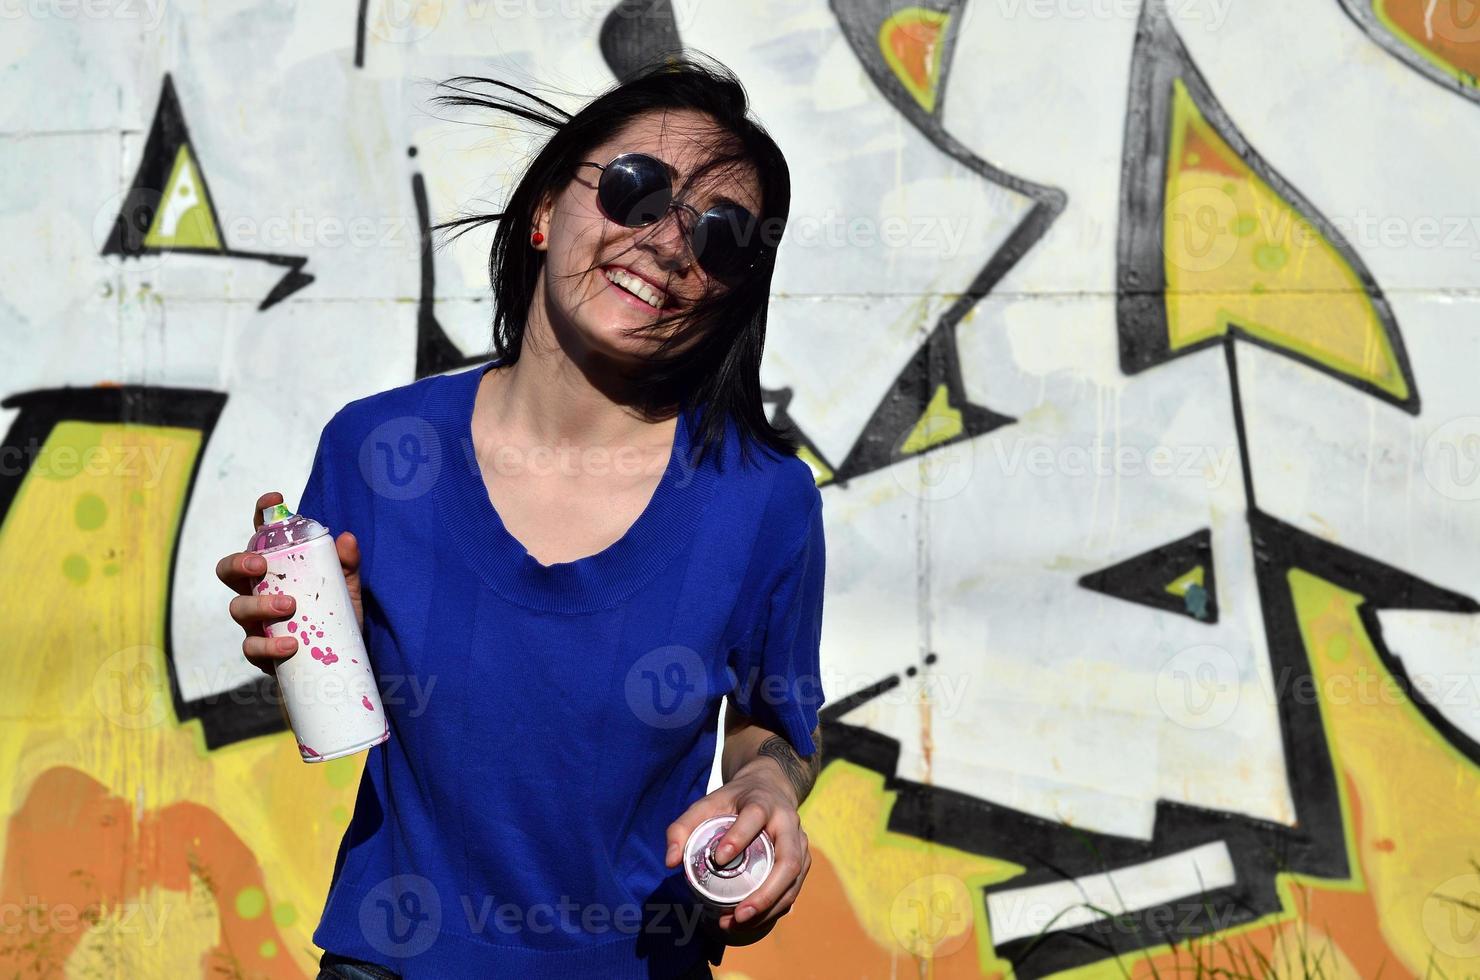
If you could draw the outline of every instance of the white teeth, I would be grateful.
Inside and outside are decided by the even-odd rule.
[[[606,269],[605,274],[608,279],[619,286],[642,299],[656,309],[661,309],[666,299],[666,295],[647,284],[644,280],[618,269]]]

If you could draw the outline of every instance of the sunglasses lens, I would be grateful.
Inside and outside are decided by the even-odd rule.
[[[628,227],[638,227],[651,224],[663,217],[671,200],[671,187],[667,173],[662,164],[653,158],[637,154],[628,154],[618,158],[603,171],[598,187],[598,200],[605,213],[610,219]]]
[[[756,219],[745,208],[722,202],[703,214],[693,229],[692,246],[699,264],[711,275],[721,280],[738,278],[751,268],[761,249],[760,231]]]

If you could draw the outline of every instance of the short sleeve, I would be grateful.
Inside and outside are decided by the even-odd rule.
[[[333,445],[330,431],[331,425],[326,425],[322,431],[306,483],[300,496],[296,513],[312,518],[325,526],[336,536],[346,528],[341,505],[335,469],[340,458]]]
[[[826,559],[820,496],[810,515],[804,538],[793,555],[787,560],[767,600],[761,606],[762,620],[735,660],[735,685],[730,696],[737,709],[761,726],[783,735],[801,757],[809,756],[817,750],[811,735],[818,724],[818,713],[825,700],[820,671],[820,648]]]

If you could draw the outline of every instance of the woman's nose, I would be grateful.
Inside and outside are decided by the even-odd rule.
[[[678,208],[669,208],[661,220],[649,227],[640,242],[651,251],[661,267],[669,271],[678,271],[688,266],[692,259],[687,238]]]

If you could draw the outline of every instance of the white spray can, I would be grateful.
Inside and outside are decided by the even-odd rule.
[[[262,510],[263,524],[247,547],[267,559],[267,572],[254,583],[254,595],[290,595],[297,601],[293,616],[263,624],[267,637],[294,637],[298,642],[297,652],[277,666],[276,675],[288,718],[304,762],[315,763],[350,755],[386,741],[390,733],[378,686],[359,628],[333,536],[324,526],[279,504]]]
[[[714,856],[715,848],[737,818],[735,814],[722,814],[710,818],[702,823],[691,833],[684,847],[683,866],[687,882],[711,918],[717,918],[735,909],[747,898],[759,889],[771,872],[775,862],[774,848],[769,835],[763,829],[746,849],[722,866]]]

